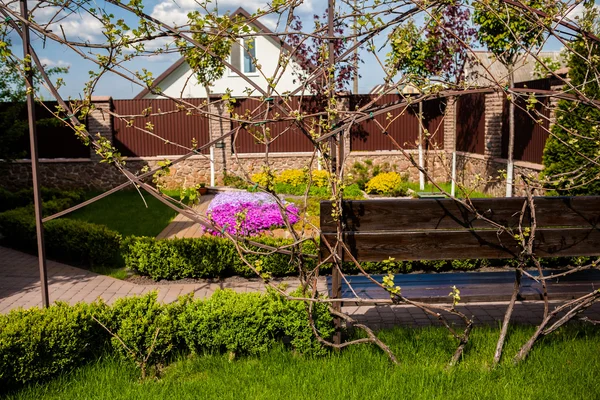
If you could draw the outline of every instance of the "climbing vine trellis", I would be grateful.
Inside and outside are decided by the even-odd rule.
[[[47,0],[38,2],[29,14],[21,12],[18,1],[4,1],[0,6],[4,20],[0,53],[3,63],[13,65],[25,76],[34,68],[40,72],[45,86],[60,104],[55,113],[106,162],[118,170],[129,180],[88,202],[44,219],[53,219],[131,185],[148,193],[204,227],[220,232],[235,244],[241,258],[268,286],[290,299],[305,302],[309,311],[316,302],[328,303],[339,324],[344,321],[366,331],[366,338],[344,342],[338,334],[333,341],[322,337],[310,320],[315,334],[322,343],[339,348],[362,342],[376,343],[395,362],[399,361],[370,328],[355,321],[341,309],[341,299],[323,297],[316,284],[323,263],[333,264],[335,289],[346,278],[341,258],[348,248],[342,239],[342,206],[347,157],[342,144],[354,125],[385,114],[390,121],[413,105],[429,99],[454,100],[461,95],[476,93],[500,93],[516,106],[532,112],[534,119],[547,118],[535,110],[536,96],[546,96],[600,110],[600,102],[586,87],[598,83],[597,18],[593,3],[577,1],[447,1],[329,0],[325,21],[316,17],[313,31],[301,31],[297,19],[301,0],[275,0],[249,16],[216,13],[209,2],[197,1],[197,12],[190,13],[188,23],[179,27],[159,20],[146,11],[142,0],[107,0],[103,6],[84,0]],[[271,137],[269,123],[284,122],[300,130],[315,148],[308,169],[320,162],[329,173],[333,217],[338,221],[336,240],[326,243],[330,255],[312,266],[306,261],[313,256],[301,252],[302,243],[316,238],[303,236],[304,226],[319,231],[306,218],[303,228],[297,231],[287,218],[283,202],[272,192],[271,181],[257,189],[273,194],[293,241],[289,245],[273,247],[232,235],[184,203],[173,204],[151,182],[152,178],[221,141],[239,135],[243,126],[253,126],[252,135],[266,149],[260,165],[268,178],[273,176],[269,147],[290,130]],[[133,171],[109,141],[91,131],[74,115],[87,115],[94,107],[90,99],[105,74],[115,74],[153,93],[176,101],[180,113],[238,122],[237,127],[205,143],[176,143],[189,153],[156,168]],[[156,56],[173,51],[185,56],[199,85],[209,88],[228,69],[246,81],[249,94],[260,99],[261,107],[227,117],[212,113],[209,102],[196,106],[181,96],[167,95],[154,85],[152,74],[146,70],[131,70],[131,59]],[[512,61],[514,54],[526,55],[538,62],[541,70],[561,81],[562,89],[550,91],[512,87],[512,80],[496,76],[483,65],[478,66],[491,78],[489,87],[475,87],[463,74],[466,63],[474,63],[475,33],[468,23],[471,10],[476,10],[479,27],[502,33],[503,44],[479,35],[499,58]],[[27,31],[63,46],[96,67],[85,86],[83,99],[63,101],[32,46],[24,58],[10,45],[9,37]],[[410,304],[439,319],[459,343],[452,364],[460,360],[474,323],[455,307],[460,295],[453,288],[451,306],[434,305],[411,301],[401,294],[402,279],[389,273],[382,284],[371,278],[356,260],[351,260],[364,275],[391,294],[379,304]],[[339,90],[354,73],[356,49],[374,58],[387,82],[384,91],[356,109],[339,108]],[[262,86],[244,75],[237,66],[227,61],[233,43],[239,43],[251,55],[252,38],[268,34],[288,46],[283,46],[275,70],[267,71],[253,58],[258,74],[268,83]],[[499,232],[509,232],[522,247],[512,301],[508,307],[494,361],[499,362],[504,341],[526,262],[533,262],[538,271],[542,268],[533,250],[536,222],[514,230],[486,218],[474,208],[469,198],[452,198]],[[293,297],[272,282],[270,275],[245,259],[252,245],[264,251],[288,254],[305,289],[305,297]],[[542,282],[545,302],[543,322],[515,358],[524,359],[538,338],[554,331],[600,298],[597,290],[551,311],[544,282],[551,277],[533,278]],[[540,46],[550,38],[562,44],[566,59],[575,60],[586,70],[584,81],[574,84],[555,72],[551,65],[539,55]],[[580,168],[538,178],[522,175],[520,186],[527,196],[523,208],[535,211],[534,193],[555,183],[577,186],[583,185]],[[61,21],[81,14],[102,25],[102,41],[77,41],[60,30]],[[572,136],[566,141],[549,129],[549,135],[597,168],[600,151],[590,156],[579,148],[582,141],[598,142],[595,134],[584,136],[558,118],[552,122]],[[430,173],[403,145],[387,135],[396,150],[443,192]],[[291,60],[298,60],[302,70],[295,70],[299,87],[283,94],[277,90],[283,74],[295,67]],[[274,33],[254,31],[249,23],[265,17],[275,17],[281,28]],[[417,87],[420,93],[402,96],[392,104],[376,105],[377,99],[388,93],[400,93],[405,84]],[[446,153],[436,151],[433,156],[445,166],[448,177],[452,177]],[[150,125],[134,128],[147,135],[161,138],[161,132]],[[234,100],[229,91],[216,101],[228,108]],[[595,263],[573,267],[561,275],[596,267]],[[458,328],[448,322],[447,315],[457,315],[464,325]],[[390,42],[391,51],[382,56],[380,37]],[[139,116],[161,116],[161,110],[139,110]],[[113,117],[126,121],[137,118],[108,111]],[[158,40],[169,39],[155,50],[146,50]],[[111,13],[135,19],[135,26]],[[304,99],[313,101],[310,111],[303,109]],[[289,96],[301,96],[294,108]],[[355,293],[357,305],[368,302]],[[597,127],[600,121],[588,119],[584,122]],[[577,18],[569,18],[583,7],[584,13]],[[387,127],[378,122],[382,135],[386,135]],[[240,176],[250,182],[248,170]],[[567,310],[567,315],[556,319],[559,312]],[[518,15],[518,29],[512,26]]]

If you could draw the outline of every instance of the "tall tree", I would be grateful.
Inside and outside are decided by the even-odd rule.
[[[28,124],[25,109],[25,99],[26,95],[25,80],[22,74],[22,65],[12,55],[11,44],[4,31],[0,36],[0,161],[8,161],[25,156],[25,152],[22,148],[22,141],[27,132]],[[68,68],[60,67],[52,67],[45,70],[49,76],[68,73]],[[42,81],[42,77],[38,70],[34,69],[34,84],[37,91]]]
[[[536,23],[536,15],[524,13],[522,9],[507,4],[500,0],[491,0],[489,1],[475,3],[474,22],[478,25],[477,34],[478,38],[488,49],[508,70],[508,88],[514,88],[514,66],[522,54],[542,45],[547,34]],[[511,99],[509,110],[509,136],[506,195],[510,197],[513,192],[513,178],[514,124],[514,114],[515,110],[514,99]],[[550,15],[556,11],[556,4],[551,0],[524,0],[524,6],[544,11]]]
[[[543,158],[544,170],[543,174],[546,179],[546,187],[554,190],[563,195],[600,195],[600,111],[597,106],[566,100],[560,100],[556,113],[556,123],[552,128],[551,135],[546,143]],[[568,63],[570,83],[588,98],[600,100],[599,70],[600,66],[600,44],[581,35],[573,44]],[[586,1],[582,23],[586,31],[598,33],[598,12],[592,1]]]
[[[389,37],[392,49],[387,61],[392,70],[411,75],[411,81],[422,81],[430,77],[437,77],[450,83],[458,83],[462,78],[462,68],[468,56],[468,51],[474,40],[476,31],[469,23],[471,14],[467,8],[455,3],[445,7],[439,14],[435,13],[427,19],[424,27],[420,30],[412,19],[393,30]]]
[[[293,73],[298,77],[300,82],[304,82],[309,75],[309,72],[315,70],[327,62],[329,40],[325,37],[327,33],[327,9],[322,16],[313,15],[314,30],[319,33],[309,38],[299,34],[291,34],[286,37],[286,43],[295,50],[294,57],[300,68]],[[353,55],[335,64],[334,88],[338,91],[348,90],[356,70],[357,55],[353,52]],[[336,37],[334,41],[334,54],[336,58],[342,55],[348,49],[348,42],[345,38],[349,33],[347,23],[336,14],[334,22],[334,33]],[[310,89],[315,93],[321,93],[326,86],[327,77],[323,76],[310,84]],[[298,16],[294,15],[290,28],[294,31],[303,32],[303,23]]]

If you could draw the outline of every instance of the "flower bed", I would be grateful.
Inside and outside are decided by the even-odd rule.
[[[284,226],[284,221],[282,215],[282,211],[273,196],[266,193],[232,192],[225,192],[217,195],[210,204],[207,211],[208,216],[217,224],[222,227],[224,232],[235,235],[251,236],[259,234],[272,228]],[[294,204],[285,204],[288,220],[293,224],[298,221],[299,210]],[[212,231],[212,235],[221,235],[221,232]]]

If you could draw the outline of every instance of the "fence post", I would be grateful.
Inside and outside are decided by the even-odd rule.
[[[498,93],[485,94],[485,143],[484,156],[487,158],[501,158],[502,136],[502,120],[503,104],[504,98],[503,93],[498,92]]]
[[[453,96],[447,99],[444,118],[444,140],[443,145],[446,156],[450,155],[451,159],[451,195],[455,196],[455,191],[457,176],[456,144],[457,126],[456,128],[457,109],[459,97]]]
[[[88,131],[94,136],[99,135],[107,139],[112,143],[114,135],[113,123],[111,115],[106,111],[112,111],[112,97],[108,96],[92,96],[91,100],[93,107],[88,116]],[[94,161],[98,161],[102,158],[90,147],[90,158]]]

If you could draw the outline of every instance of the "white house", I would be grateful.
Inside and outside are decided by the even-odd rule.
[[[272,77],[277,68],[280,59],[290,61],[284,71],[280,67],[277,74],[276,92],[281,94],[295,90],[300,84],[296,72],[301,70],[300,66],[288,55],[293,51],[283,40],[274,35],[258,35],[254,38],[247,38],[232,46],[232,52],[228,61],[264,90],[268,88],[267,78]],[[172,97],[195,98],[203,98],[207,96],[205,87],[197,82],[189,65],[183,57],[154,80],[154,86],[160,88],[164,94]],[[209,89],[212,94],[223,94],[229,89],[234,97],[244,97],[248,96],[249,83],[236,73],[227,68],[224,75],[213,83]],[[248,24],[263,33],[271,34],[274,33],[258,21],[253,21]],[[153,98],[162,97],[145,89],[137,95],[134,99]],[[249,19],[251,14],[239,7],[232,15],[241,15]],[[255,90],[251,96],[257,96],[261,94]],[[248,41],[254,41],[253,46],[248,46]],[[259,71],[256,65],[261,65]]]

